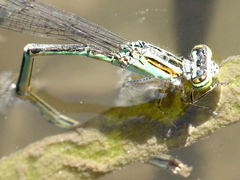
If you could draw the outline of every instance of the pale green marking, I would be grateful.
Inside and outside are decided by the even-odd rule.
[[[56,52],[52,51],[54,52],[50,51],[43,51],[36,54],[43,55],[88,55],[86,51],[54,51]]]
[[[87,55],[92,58],[96,58],[104,61],[111,62],[112,60],[112,58],[110,58],[104,55],[100,54],[94,54],[90,51],[91,52]]]

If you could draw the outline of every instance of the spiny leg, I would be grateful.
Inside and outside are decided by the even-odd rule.
[[[220,86],[221,86],[221,84],[217,82],[216,82],[211,86],[210,86],[208,90],[206,90],[203,92],[202,93],[198,91],[194,91],[194,90],[190,92],[190,101],[186,102],[187,103],[192,106],[199,108],[206,109],[209,114],[210,112],[210,114],[214,112],[215,111],[211,108],[207,106],[203,105],[196,104],[199,102],[199,101],[210,93],[216,88]],[[201,93],[197,95],[196,94],[196,98],[194,93]]]
[[[68,44],[64,45],[56,44],[28,44],[24,49],[22,64],[17,84],[16,88],[16,92],[18,96],[24,99],[27,99],[34,103],[49,120],[56,125],[60,127],[66,128],[80,125],[79,122],[72,119],[62,114],[50,105],[45,101],[31,91],[30,83],[32,74],[33,65],[35,56],[52,55],[83,55],[104,60],[107,61],[111,61],[111,58],[107,59],[108,57],[101,54],[100,50],[94,48],[89,45],[83,44]]]
[[[145,83],[148,82],[152,81],[153,77],[146,77],[142,78],[133,80],[130,80],[123,82],[122,87],[133,86],[145,86]]]

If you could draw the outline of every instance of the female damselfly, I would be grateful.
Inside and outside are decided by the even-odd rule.
[[[212,59],[212,53],[209,47],[205,45],[198,45],[193,48],[188,59],[186,58],[178,57],[171,53],[165,50],[143,41],[132,42],[120,37],[105,29],[74,14],[56,8],[37,0],[0,0],[0,27],[17,31],[30,33],[36,35],[74,41],[79,44],[28,44],[24,49],[22,64],[16,88],[16,92],[20,97],[28,99],[32,101],[36,104],[49,116],[54,119],[53,122],[57,125],[63,127],[76,126],[78,122],[60,113],[47,103],[31,91],[30,86],[31,74],[33,66],[33,59],[35,56],[50,55],[81,55],[104,61],[133,72],[149,77],[164,79],[171,82],[175,86],[182,86],[184,80],[191,83],[194,90],[200,91],[209,88],[212,84],[212,79],[218,74],[219,68],[217,64]]]

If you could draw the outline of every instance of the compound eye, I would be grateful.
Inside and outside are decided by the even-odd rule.
[[[202,74],[202,75],[195,77],[197,78],[192,79],[192,81],[195,85],[196,84],[200,83],[206,80],[207,78],[206,74]]]

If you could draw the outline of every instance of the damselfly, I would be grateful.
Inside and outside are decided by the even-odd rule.
[[[208,88],[212,85],[212,79],[218,74],[219,68],[217,64],[212,59],[212,53],[209,47],[205,45],[198,45],[193,48],[188,59],[176,56],[170,52],[148,43],[141,41],[131,42],[105,29],[74,14],[56,8],[37,0],[0,0],[0,26],[7,29],[11,29],[17,31],[30,33],[36,35],[50,37],[54,37],[59,39],[72,40],[79,44],[28,44],[24,49],[22,64],[16,88],[16,93],[23,98],[29,99],[36,104],[52,118],[54,119],[54,123],[62,127],[76,126],[78,122],[60,113],[47,103],[31,91],[30,86],[31,74],[33,66],[33,59],[35,56],[48,55],[81,55],[104,61],[127,70],[132,71],[147,77],[151,77],[168,80],[175,86],[182,86],[183,82],[187,81],[191,83],[194,90],[204,90]]]

